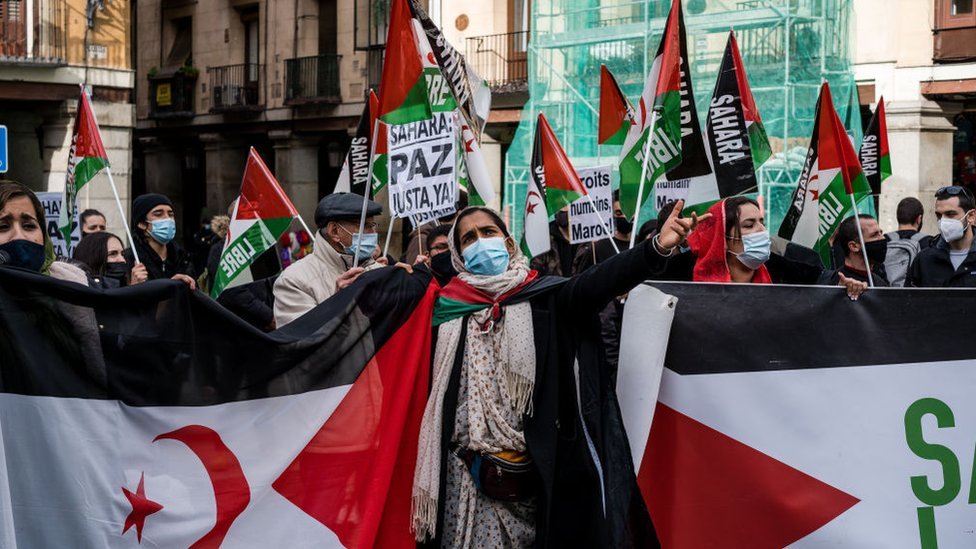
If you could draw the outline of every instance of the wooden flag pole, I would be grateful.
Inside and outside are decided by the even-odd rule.
[[[635,247],[636,236],[639,226],[639,218],[643,193],[645,182],[647,176],[648,162],[650,154],[650,144],[654,129],[658,116],[658,111],[654,108],[647,131],[647,138],[644,149],[644,156],[642,164],[641,178],[639,184],[637,200],[634,216],[634,229],[631,234],[631,248]]]
[[[108,177],[113,194],[123,222],[124,229],[128,238],[135,262],[137,264],[141,263],[130,227],[130,223],[127,222],[126,215],[119,196],[116,185],[113,178],[110,166],[106,166],[105,170]]]

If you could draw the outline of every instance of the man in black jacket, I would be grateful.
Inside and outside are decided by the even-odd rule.
[[[132,234],[138,257],[138,262],[132,248],[126,249],[124,254],[129,265],[144,264],[149,280],[170,278],[184,282],[195,290],[194,269],[190,257],[174,240],[176,230],[175,215],[173,205],[169,198],[164,195],[151,193],[139,196],[133,201],[131,214]]]
[[[871,271],[871,277],[875,286],[886,287],[890,285],[881,270],[884,264],[887,248],[887,242],[876,219],[868,214],[861,214],[857,218],[853,216],[841,221],[834,244],[845,251],[844,262],[839,268],[823,272],[818,282],[819,285],[843,285],[847,279],[867,283],[869,279],[864,257],[867,256]],[[866,252],[861,248],[861,234],[863,238]],[[858,229],[855,220],[860,223],[860,236]]]
[[[947,186],[936,191],[935,214],[939,221],[940,236],[931,247],[921,250],[910,267],[906,280],[906,287],[976,287],[976,243],[974,238],[973,225],[976,221],[976,203],[970,191],[960,186]]]

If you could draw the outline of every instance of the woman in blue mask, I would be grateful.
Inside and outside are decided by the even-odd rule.
[[[151,280],[171,278],[185,282],[194,290],[196,286],[194,279],[195,273],[191,258],[187,252],[175,241],[176,231],[175,215],[173,205],[169,198],[160,194],[144,194],[134,200],[132,206],[132,232],[138,254],[139,261],[145,268],[147,279]],[[130,248],[125,251],[126,262],[131,266],[137,267],[134,254]]]
[[[413,528],[418,540],[442,547],[621,546],[625,520],[638,545],[653,538],[653,529],[637,489],[633,467],[626,441],[600,333],[598,313],[613,299],[656,274],[700,221],[695,215],[679,220],[680,204],[658,235],[571,278],[540,276],[532,270],[501,218],[491,209],[470,206],[458,215],[448,241],[457,276],[442,289],[433,315],[437,330],[430,395],[422,421],[413,491]],[[614,491],[615,497],[604,506],[604,489]]]
[[[688,241],[691,251],[696,258],[693,271],[693,282],[706,282],[772,283],[772,279],[765,265],[771,254],[771,239],[758,203],[747,197],[733,197],[716,203],[708,210],[712,215]]]

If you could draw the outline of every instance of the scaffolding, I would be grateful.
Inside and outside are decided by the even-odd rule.
[[[730,28],[735,30],[753,92],[775,155],[759,171],[760,191],[766,197],[767,219],[775,232],[787,208],[804,160],[812,128],[819,88],[824,79],[830,83],[839,114],[856,144],[861,140],[860,108],[852,68],[852,0],[684,0],[687,46],[698,113],[704,119]],[[600,67],[603,63],[614,73],[624,93],[634,102],[639,96],[662,33],[671,0],[537,0],[532,3],[532,27],[528,47],[529,98],[505,162],[504,213],[517,234],[521,233],[521,218],[537,113],[544,112],[576,167],[617,163],[621,146],[597,146]]]

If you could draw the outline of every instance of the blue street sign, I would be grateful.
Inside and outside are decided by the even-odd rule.
[[[0,125],[0,173],[6,173],[8,170],[8,134],[6,126]]]

